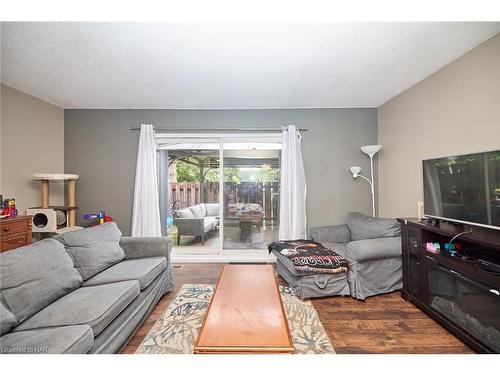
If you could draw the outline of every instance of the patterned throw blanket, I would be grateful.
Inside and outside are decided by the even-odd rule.
[[[292,261],[296,270],[301,273],[307,273],[311,272],[318,273],[334,273],[347,272],[349,265],[348,260],[317,242],[308,240],[294,240],[292,241],[275,241],[268,246],[269,252],[275,250]]]

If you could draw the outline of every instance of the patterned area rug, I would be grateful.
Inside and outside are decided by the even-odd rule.
[[[214,290],[214,285],[190,284],[184,284],[163,315],[155,324],[138,348],[135,354],[191,354],[197,337]],[[301,301],[291,288],[279,286],[285,309],[294,346],[297,354],[311,354],[336,353],[319,319],[317,312],[310,301]]]

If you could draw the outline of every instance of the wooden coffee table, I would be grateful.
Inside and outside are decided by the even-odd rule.
[[[223,269],[194,348],[194,353],[290,353],[295,351],[291,338],[287,321],[275,275],[273,265],[226,265]]]

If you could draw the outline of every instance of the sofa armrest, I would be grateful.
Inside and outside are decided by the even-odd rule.
[[[325,226],[315,227],[311,228],[310,233],[311,239],[318,242],[342,243],[346,243],[350,241],[351,237],[349,228],[344,224],[339,225]]]
[[[346,257],[352,261],[358,261],[376,260],[401,257],[402,252],[401,247],[401,237],[387,237],[385,238],[381,238],[360,240],[349,242],[346,246]]]
[[[189,235],[203,235],[204,231],[204,218],[177,218],[173,220],[178,229],[180,235],[184,235],[182,234]]]
[[[128,259],[154,257],[162,256],[167,258],[169,264],[170,262],[170,254],[172,247],[172,242],[170,238],[166,237],[122,237],[120,240],[120,245],[125,253],[125,258]]]

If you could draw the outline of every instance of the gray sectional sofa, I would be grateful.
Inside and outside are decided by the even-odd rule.
[[[197,205],[174,211],[174,223],[177,227],[178,232],[177,239],[177,244],[180,245],[180,237],[184,235],[188,235],[200,237],[202,244],[206,238],[207,234],[212,230],[216,229],[219,223],[219,203],[202,203]]]
[[[153,309],[161,296],[172,288],[172,277],[170,261],[171,241],[166,238],[138,238],[122,237],[115,223],[107,223],[95,227],[69,232],[0,254],[0,353],[116,353],[123,348]]]

